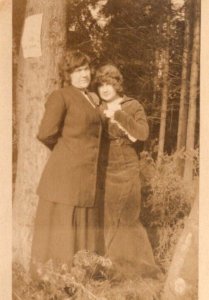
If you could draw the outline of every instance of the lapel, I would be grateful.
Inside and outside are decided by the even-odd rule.
[[[95,109],[95,108],[99,106],[100,102],[99,97],[94,93],[90,92],[86,90],[86,95],[85,97],[84,93],[77,88],[73,86],[71,86],[71,88],[77,96],[83,99],[83,101],[93,108]]]
[[[134,100],[134,99],[125,95],[124,94],[123,99],[121,103],[122,104],[123,104],[130,101]]]
[[[98,96],[94,93],[87,91],[86,92],[86,93],[91,102],[96,106],[99,106],[100,102],[100,100]]]

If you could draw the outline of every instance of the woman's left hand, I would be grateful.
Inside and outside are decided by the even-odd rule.
[[[114,117],[115,110],[114,112],[114,110],[106,109],[108,110],[104,110],[104,115],[108,118],[113,119]]]
[[[119,110],[121,110],[121,105],[117,103],[112,103],[108,105],[108,109],[103,111],[105,112],[104,113],[107,118],[114,119],[114,113]]]

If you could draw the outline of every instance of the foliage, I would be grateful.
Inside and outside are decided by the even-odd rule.
[[[111,0],[107,1],[95,0],[83,0],[71,1],[69,0],[68,19],[69,34],[68,39],[68,44],[70,48],[79,48],[90,55],[93,59],[94,68],[102,63],[111,62],[117,65],[121,70],[124,76],[125,92],[134,97],[142,102],[148,115],[148,119],[150,123],[150,136],[153,140],[158,136],[160,120],[162,81],[162,73],[160,76],[160,70],[163,64],[163,50],[167,42],[165,35],[167,15],[170,14],[169,55],[169,95],[165,145],[165,149],[169,154],[175,149],[178,124],[179,101],[180,95],[184,28],[185,19],[181,9],[178,10],[170,5],[170,1],[166,0],[153,1],[149,0],[136,1],[132,0]],[[158,89],[156,92],[154,86],[157,75],[158,77]],[[156,51],[160,52],[160,59],[156,61]],[[99,22],[99,19],[103,21],[102,26]],[[91,12],[97,11],[96,16]]]
[[[175,150],[176,144],[178,124],[179,103],[181,84],[182,58],[183,52],[183,40],[185,25],[185,21],[184,8],[177,9],[170,5],[170,0],[143,0],[139,1],[131,0],[111,0],[107,1],[103,0],[67,0],[68,19],[67,26],[69,31],[67,42],[69,48],[79,48],[91,56],[95,67],[104,62],[110,61],[119,66],[124,76],[125,92],[142,102],[147,113],[150,126],[150,139],[157,139],[159,131],[162,90],[162,70],[163,58],[162,53],[166,43],[165,35],[166,25],[166,19],[169,13],[171,19],[170,24],[169,47],[169,96],[166,126],[165,151],[170,154]],[[26,0],[21,0],[23,4],[14,6],[15,21],[14,26],[14,41],[18,52],[19,49],[21,29]],[[192,0],[189,12],[189,19],[194,20],[194,7],[195,0]],[[196,131],[195,144],[198,140],[199,120],[199,114],[198,117]],[[158,91],[155,90],[155,84],[156,74],[158,74]],[[156,51],[160,52],[161,56],[160,61],[156,60]]]
[[[75,1],[68,1],[68,25],[69,35],[68,42],[70,48],[78,48],[88,54],[96,60],[100,55],[101,50],[102,52],[102,41],[105,37],[106,31],[104,27],[98,24],[98,18],[102,18],[99,14],[99,10],[97,7],[100,1],[98,0],[79,0]]]
[[[27,300],[37,299],[40,300],[53,300],[57,299],[62,300],[72,299],[76,300],[89,300],[93,299],[102,300],[132,300],[136,299],[143,300],[148,300],[159,299],[158,296],[163,283],[155,281],[157,280],[137,278],[133,280],[127,279],[118,272],[110,260],[108,259],[86,251],[80,251],[74,256],[73,267],[70,272],[66,265],[55,265],[50,261],[43,265],[38,266],[36,279],[32,279],[19,265],[15,264],[13,270],[13,294],[14,300],[18,299]]]
[[[176,243],[184,226],[185,221],[187,218],[191,209],[195,194],[195,189],[185,183],[182,178],[178,173],[178,159],[184,157],[189,157],[195,161],[194,168],[197,176],[198,164],[198,149],[192,153],[187,153],[183,152],[179,153],[175,153],[172,155],[164,155],[161,166],[158,169],[152,158],[147,154],[142,153],[142,164],[141,171],[146,178],[146,182],[150,182],[150,184],[145,184],[142,191],[143,199],[141,217],[143,224],[149,229],[150,235],[154,249],[156,260],[166,272],[170,263]]]

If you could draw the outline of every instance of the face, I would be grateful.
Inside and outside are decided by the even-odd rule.
[[[71,73],[71,84],[75,87],[79,89],[85,89],[89,86],[91,78],[90,68],[88,64],[85,65],[77,68]]]
[[[114,87],[111,84],[105,83],[103,84],[98,87],[98,91],[101,98],[103,100],[107,102],[113,101],[114,100],[118,98],[119,96],[116,91]]]

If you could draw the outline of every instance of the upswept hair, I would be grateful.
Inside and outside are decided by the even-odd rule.
[[[71,84],[71,78],[70,76],[76,68],[83,66],[87,64],[90,64],[90,57],[84,53],[79,50],[67,50],[59,66],[60,74],[61,78],[64,83]]]
[[[105,64],[96,70],[94,81],[94,86],[97,91],[98,87],[105,83],[112,85],[118,94],[121,96],[123,95],[123,77],[121,73],[117,67],[115,65],[111,64]]]

